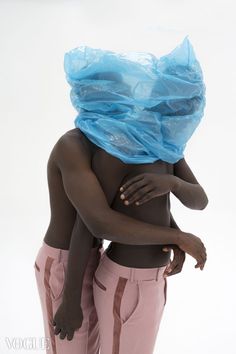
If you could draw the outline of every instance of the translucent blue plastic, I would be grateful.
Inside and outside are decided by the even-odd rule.
[[[161,160],[171,163],[175,163],[184,157],[183,153],[187,142],[198,125],[204,113],[205,101],[205,87],[201,68],[187,35],[181,44],[169,53],[157,59],[153,54],[145,52],[128,52],[118,53],[107,50],[93,48],[86,46],[80,46],[66,53],[64,57],[64,67],[67,81],[72,87],[70,94],[71,102],[79,113],[73,123],[95,144],[109,153],[126,163],[136,164],[143,163],[152,163],[157,160]]]

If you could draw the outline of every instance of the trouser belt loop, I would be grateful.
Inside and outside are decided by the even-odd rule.
[[[130,281],[133,282],[135,278],[135,269],[132,269],[131,267],[130,272]]]
[[[158,281],[159,277],[159,269],[156,269],[156,281]]]
[[[58,259],[59,257],[58,262],[61,262],[62,258],[62,252],[61,248],[59,252],[59,255]]]

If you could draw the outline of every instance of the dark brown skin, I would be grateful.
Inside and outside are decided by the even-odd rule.
[[[105,151],[97,147],[94,156],[93,154],[92,167],[107,197],[112,209],[146,222],[152,223],[153,225],[168,226],[169,228],[171,222],[170,203],[169,193],[166,193],[148,202],[137,207],[133,202],[126,206],[125,201],[121,199],[121,195],[127,195],[127,189],[122,193],[117,192],[121,186],[128,184],[133,176],[140,176],[144,172],[156,175],[162,175],[166,180],[167,174],[172,175],[177,173],[182,176],[185,171],[184,177],[192,184],[183,190],[181,196],[179,185],[174,192],[175,195],[180,197],[189,207],[195,205],[191,200],[192,197],[190,191],[199,185],[196,179],[189,169],[183,171],[179,163],[175,167],[171,164],[159,160],[151,164],[126,164],[110,155]],[[129,267],[146,268],[159,267],[167,264],[170,258],[170,254],[163,253],[162,245],[129,245],[115,242],[111,242],[107,253],[110,258],[118,263]],[[198,198],[201,202],[205,203],[206,198],[204,193],[201,188]]]
[[[129,165],[110,155],[90,142],[78,128],[71,130],[62,136],[56,144],[53,149],[48,162],[48,179],[51,209],[51,221],[44,239],[46,243],[56,248],[70,249],[63,302],[54,318],[56,326],[55,333],[61,332],[60,337],[71,339],[74,329],[79,327],[81,323],[81,310],[78,305],[80,298],[83,274],[85,269],[90,247],[102,242],[103,238],[112,241],[108,255],[112,259],[121,264],[133,267],[155,267],[168,264],[171,254],[162,250],[164,244],[188,253],[198,261],[195,267],[203,268],[206,261],[206,250],[201,240],[196,236],[171,227],[169,192],[154,198],[141,206],[132,205],[126,206],[121,198],[120,187],[134,176],[144,173],[150,173],[157,175],[171,175],[170,181],[171,191],[188,207],[203,209],[207,203],[206,195],[185,162],[173,165],[160,161],[150,164]]]

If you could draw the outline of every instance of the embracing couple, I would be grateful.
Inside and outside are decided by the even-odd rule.
[[[202,116],[201,95],[195,88],[202,82],[194,80],[187,88],[181,85],[182,66],[179,72],[178,82],[181,99],[172,99],[172,105],[167,103],[156,82],[148,92],[149,107],[132,85],[138,86],[130,77],[134,77],[145,83],[143,64],[128,57],[126,63],[119,55],[107,56],[111,53],[96,51],[97,62],[92,56],[90,64],[77,57],[77,64],[82,62],[83,68],[71,61],[78,52],[72,51],[65,61],[68,77],[70,64],[70,83],[74,89],[71,95],[73,105],[82,107],[76,123],[76,128],[65,133],[55,144],[48,160],[47,171],[51,211],[51,220],[34,265],[43,314],[45,335],[49,340],[48,354],[152,354],[167,298],[167,278],[182,271],[186,253],[196,260],[195,268],[203,269],[207,258],[206,249],[200,238],[191,233],[180,230],[170,211],[170,193],[174,194],[184,206],[197,210],[204,209],[208,202],[207,196],[188,165],[182,153],[186,142],[191,135],[182,124],[180,140],[175,117],[195,118],[192,133],[196,126],[196,117]],[[167,134],[168,124],[162,118],[162,137],[158,136],[158,119],[164,115],[172,118],[176,147]],[[100,59],[107,68],[112,60],[113,72],[97,67]],[[91,56],[89,48],[81,47],[79,54]],[[111,241],[107,249],[103,247],[103,239]],[[150,70],[145,74],[153,81]],[[122,71],[122,64],[130,70]],[[162,99],[155,103],[154,97]],[[157,146],[152,138],[159,141]],[[115,65],[114,57],[120,65]],[[185,72],[184,86],[187,81]],[[194,88],[195,96],[190,92]],[[184,124],[189,126],[192,120]],[[145,97],[145,86],[142,93]],[[117,76],[115,69],[120,71]],[[182,150],[177,149],[178,143]],[[169,71],[166,78],[171,76]],[[141,104],[142,110],[137,109]]]

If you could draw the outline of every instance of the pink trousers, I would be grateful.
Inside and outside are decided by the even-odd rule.
[[[73,340],[69,341],[66,338],[62,340],[58,335],[54,335],[54,328],[52,324],[53,317],[62,301],[62,297],[64,286],[65,274],[67,267],[67,263],[69,251],[51,247],[44,242],[37,255],[34,266],[37,284],[43,316],[45,338],[47,346],[46,354],[99,354],[99,339],[98,320],[93,298],[93,277],[104,249],[96,247],[92,249],[84,277],[81,299],[81,305],[84,317],[82,325],[74,334]]]
[[[98,316],[100,339],[100,354],[152,354],[155,346],[156,339],[166,302],[167,294],[167,280],[163,275],[166,266],[155,268],[131,268],[120,265],[110,259],[104,251],[101,257],[99,265],[94,275],[93,284],[94,301]]]

